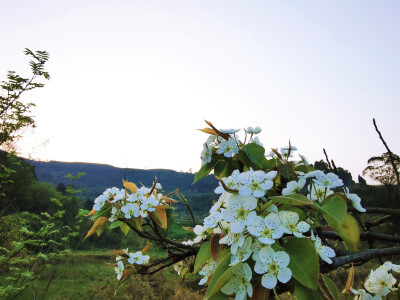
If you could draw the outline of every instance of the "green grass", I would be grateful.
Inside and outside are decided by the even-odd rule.
[[[113,267],[105,263],[115,263],[115,254],[110,250],[97,250],[93,251],[75,251],[68,255],[60,255],[52,265],[48,267],[41,273],[39,278],[30,285],[17,299],[52,299],[56,300],[60,299],[111,299],[113,297],[117,283],[116,275]],[[157,299],[202,299],[201,293],[197,291],[199,288],[193,277],[187,281],[177,297],[176,294],[179,289],[180,279],[171,266],[164,270],[151,276],[147,276],[135,275],[128,279],[118,290],[115,299],[146,299],[150,300]],[[162,250],[152,247],[148,252],[151,258],[160,258],[166,255]],[[47,290],[45,287],[51,282]]]

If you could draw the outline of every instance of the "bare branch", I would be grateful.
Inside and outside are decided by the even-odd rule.
[[[394,156],[387,144],[383,138],[381,133],[378,129],[375,119],[373,117],[373,122],[375,129],[377,132],[379,136],[379,137],[387,150],[387,151],[389,155],[392,166],[395,173],[396,174],[397,186],[398,191],[400,192],[400,183],[399,172],[396,167],[395,162]]]
[[[380,258],[380,257],[396,255],[400,254],[400,246],[396,247],[377,249],[372,249],[357,253],[354,253],[344,256],[333,259],[333,263],[328,266],[332,269],[335,269],[346,264],[361,262],[365,262],[375,258]],[[329,270],[325,270],[323,271],[327,271]]]
[[[394,209],[375,207],[366,207],[366,212],[364,213],[378,214],[382,214],[387,215],[396,216],[400,217],[400,209]],[[348,207],[348,211],[351,212],[357,212],[357,210],[353,207]]]

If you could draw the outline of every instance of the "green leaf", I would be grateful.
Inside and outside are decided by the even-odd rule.
[[[228,177],[232,173],[234,169],[230,162],[231,161],[223,160],[217,163],[214,169],[214,175],[222,178],[224,177]]]
[[[261,146],[255,143],[249,143],[251,144],[247,144],[244,149],[249,159],[261,169],[263,166],[264,161],[265,157],[265,149]]]
[[[309,289],[316,290],[318,286],[319,266],[318,254],[316,252],[313,244],[311,240],[304,238],[299,238],[291,237],[283,246],[284,250],[290,255],[290,262],[288,266],[292,273],[293,277],[303,285]]]
[[[121,221],[115,221],[110,225],[110,229],[113,229],[120,226],[123,222]]]
[[[220,160],[216,160],[218,159],[214,160],[210,160],[212,161],[202,166],[200,170],[196,173],[193,184],[194,183],[195,183],[201,179],[207,176],[213,170],[216,165]]]
[[[340,296],[336,286],[334,282],[328,277],[324,275],[321,275],[324,282],[330,293],[333,297],[336,300],[340,300]]]
[[[276,167],[277,163],[277,160],[275,159],[268,159],[264,157],[262,168],[262,170],[266,171],[267,170],[271,170]]]
[[[310,289],[304,286],[297,281],[296,282],[295,287],[295,291],[296,299],[299,300],[324,300],[320,293],[316,290]]]
[[[353,251],[357,251],[357,247],[360,239],[360,230],[356,220],[349,214],[346,212],[342,221],[343,222],[339,222],[334,218],[330,217],[329,215],[325,215],[325,218],[328,223],[336,232],[343,240],[348,248],[349,248]]]
[[[314,205],[314,202],[308,198],[303,195],[299,194],[290,194],[292,195],[274,196],[269,198],[274,202],[291,205],[303,206],[304,205]]]
[[[286,162],[277,166],[278,172],[279,174],[288,179],[296,176],[295,171],[295,165],[293,161],[289,161],[291,162]]]
[[[313,171],[315,169],[309,166],[303,165],[299,165],[295,167],[295,170],[298,171],[302,172],[306,174],[309,172]]]
[[[210,242],[208,241],[203,243],[197,254],[194,266],[194,273],[197,273],[202,266],[211,258],[210,247]]]
[[[110,217],[111,215],[111,209],[113,209],[109,206],[103,206],[102,208],[93,215],[93,219],[96,219],[100,217]]]
[[[342,222],[345,215],[347,211],[347,205],[345,201],[340,197],[338,196],[333,196],[335,197],[328,198],[324,204],[324,205],[320,206],[316,203],[316,207],[322,211],[324,215],[324,216],[328,216],[333,219],[337,222]]]
[[[224,285],[227,284],[232,277],[234,268],[235,268],[241,265],[241,263],[237,264],[234,266],[229,266],[231,258],[231,254],[227,254],[224,258],[218,265],[214,273],[210,282],[204,299],[207,300],[219,292]]]
[[[120,228],[122,232],[123,232],[125,236],[127,235],[130,229],[130,228],[127,224],[123,223],[121,225],[120,223]]]

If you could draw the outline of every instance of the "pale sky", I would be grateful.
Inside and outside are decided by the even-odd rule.
[[[25,76],[29,76],[28,59],[23,54],[24,48],[51,52],[47,68],[52,78],[43,88],[25,95],[38,105],[33,111],[37,125],[36,130],[27,132],[20,144],[22,154],[45,160],[92,162],[132,168],[161,168],[198,171],[200,164],[200,152],[207,135],[197,130],[205,127],[204,119],[211,121],[219,128],[240,128],[259,125],[263,130],[259,136],[266,148],[287,146],[289,140],[312,162],[323,158],[323,147],[337,165],[351,171],[355,180],[366,166],[368,158],[386,152],[373,127],[372,118],[376,118],[379,127],[393,152],[400,154],[400,103],[400,1],[166,1],[108,1],[2,0],[0,4],[0,80],[4,79],[8,70],[14,70]]]

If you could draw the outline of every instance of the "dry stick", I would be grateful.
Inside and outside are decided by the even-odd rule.
[[[324,147],[323,150],[323,151],[325,155],[326,159],[326,160],[328,164],[329,169],[332,171],[333,169],[331,165],[326,151]]]
[[[379,136],[379,137],[386,148],[389,155],[390,160],[394,171],[396,175],[397,183],[397,188],[400,193],[400,183],[399,172],[397,169],[395,164],[395,160],[393,154],[386,143],[382,136],[381,132],[379,131],[374,118],[373,117],[373,122],[375,129],[377,132]]]

